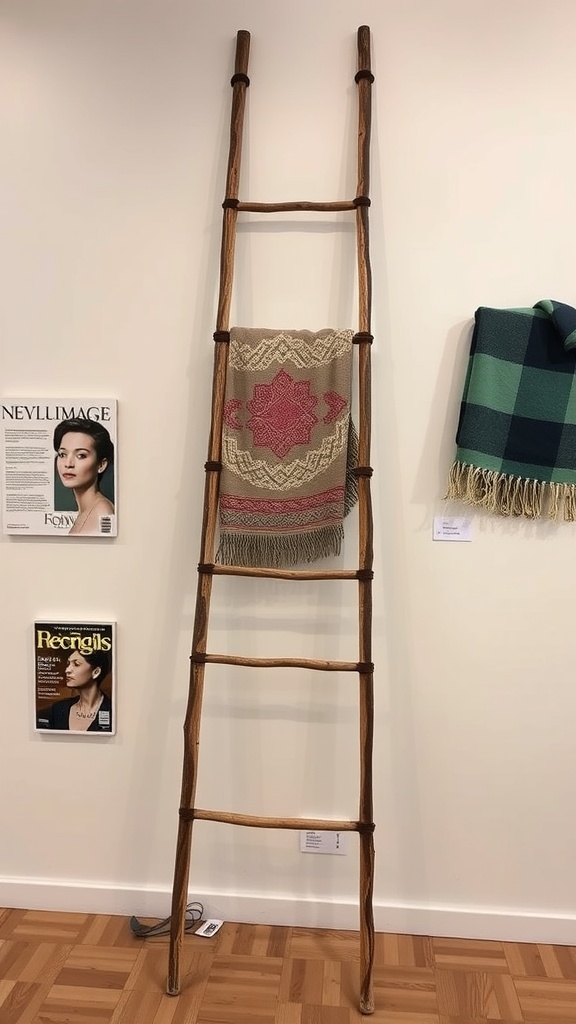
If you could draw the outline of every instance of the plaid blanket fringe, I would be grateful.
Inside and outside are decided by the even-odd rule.
[[[503,516],[522,516],[535,519],[547,514],[553,521],[561,517],[567,522],[576,522],[576,485],[522,478],[455,461],[450,469],[447,499],[458,499],[467,504],[479,507]]]

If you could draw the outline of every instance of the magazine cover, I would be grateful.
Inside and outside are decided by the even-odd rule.
[[[116,429],[117,414],[116,401],[109,399],[30,399],[2,399],[0,407],[0,444],[2,456],[2,516],[4,533],[21,535],[114,537],[117,533]]]
[[[115,714],[115,692],[116,688],[115,667],[115,624],[111,622],[81,623],[39,621],[34,623],[34,704],[36,729],[69,734],[114,734],[116,729]]]

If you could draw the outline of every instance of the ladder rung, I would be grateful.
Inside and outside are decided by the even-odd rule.
[[[195,808],[192,813],[195,820],[197,819],[220,822],[230,824],[264,828],[300,829],[317,831],[321,830],[330,831],[359,831],[359,822],[344,820],[340,821],[317,819],[266,817]]]
[[[354,211],[357,207],[354,201],[345,200],[330,202],[317,202],[301,201],[268,203],[246,202],[239,202],[235,208],[240,212],[266,213],[287,212],[341,212]]]
[[[209,568],[214,575],[281,579],[292,580],[359,580],[358,570],[326,570],[322,571],[298,570],[286,570],[270,568],[233,566],[218,565]]]
[[[372,666],[362,665],[358,662],[336,661],[313,659],[283,658],[278,659],[260,658],[251,658],[228,655],[212,654],[193,655],[191,660],[199,663],[231,665],[258,668],[281,668],[288,667],[312,669],[322,671],[333,671],[352,672],[365,671]]]

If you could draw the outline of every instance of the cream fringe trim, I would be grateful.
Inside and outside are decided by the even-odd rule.
[[[249,567],[262,567],[279,568],[292,567],[301,562],[311,562],[321,558],[340,554],[341,546],[344,534],[343,525],[333,525],[302,533],[285,535],[261,533],[222,533],[216,559],[219,564]]]
[[[553,521],[561,517],[567,522],[574,522],[576,518],[576,485],[553,483],[517,477],[455,461],[450,470],[448,493],[445,498],[462,500],[468,504],[475,505],[504,516],[523,516],[534,519],[546,513]]]

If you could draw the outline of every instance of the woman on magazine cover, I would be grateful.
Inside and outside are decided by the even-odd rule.
[[[51,729],[63,731],[92,732],[112,732],[112,704],[110,698],[100,689],[111,668],[110,652],[99,650],[84,653],[74,650],[68,657],[64,674],[66,687],[79,691],[77,696],[57,701],[39,713],[37,723],[38,729]]]
[[[113,464],[114,446],[108,431],[100,422],[81,418],[60,421],[54,432],[53,442],[56,453],[56,463],[59,477],[64,487],[73,490],[79,512],[68,535],[100,535],[100,517],[114,515],[114,504],[100,490],[100,480],[107,467]]]

